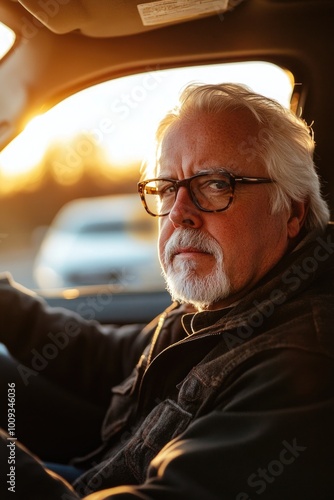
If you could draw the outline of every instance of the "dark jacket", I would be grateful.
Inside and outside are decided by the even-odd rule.
[[[314,234],[288,255],[245,297],[234,306],[219,311],[187,314],[184,306],[172,306],[156,321],[143,330],[136,326],[118,328],[101,326],[64,312],[46,309],[43,303],[3,283],[0,298],[5,328],[1,328],[2,340],[22,363],[22,376],[34,376],[47,342],[63,341],[65,346],[54,361],[43,367],[44,375],[79,392],[104,405],[112,386],[112,398],[103,424],[101,447],[89,456],[75,462],[90,468],[75,484],[76,494],[64,493],[62,500],[84,496],[93,491],[105,490],[97,499],[120,498],[163,499],[247,499],[322,500],[334,498],[334,255],[334,232],[331,225],[324,234]],[[73,364],[73,356],[80,360],[80,372]],[[13,308],[21,312],[13,322]],[[33,372],[24,372],[23,364]]]

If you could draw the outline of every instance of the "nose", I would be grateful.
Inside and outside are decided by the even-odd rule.
[[[181,186],[178,190],[176,196],[173,206],[169,214],[169,218],[175,228],[178,227],[189,227],[196,228],[201,226],[203,222],[202,219],[202,212],[196,207],[191,199],[188,191],[185,186]]]

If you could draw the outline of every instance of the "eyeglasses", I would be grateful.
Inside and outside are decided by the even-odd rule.
[[[205,212],[220,212],[228,209],[233,200],[236,183],[255,184],[271,183],[276,181],[269,178],[257,177],[241,177],[225,172],[219,173],[200,173],[186,179],[178,180],[162,178],[149,179],[138,183],[138,191],[145,209],[151,216],[165,216],[169,214],[175,202],[178,191],[180,187],[185,187],[192,201],[197,208]]]

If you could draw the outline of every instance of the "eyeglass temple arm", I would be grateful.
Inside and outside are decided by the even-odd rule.
[[[275,180],[267,178],[257,177],[236,177],[235,176],[234,181],[237,182],[252,184],[267,183],[271,183],[275,182]]]

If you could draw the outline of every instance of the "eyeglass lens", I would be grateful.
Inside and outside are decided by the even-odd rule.
[[[208,211],[213,211],[222,210],[229,205],[233,192],[229,176],[215,173],[216,174],[205,174],[189,179],[188,186],[192,200],[198,207]],[[144,191],[145,201],[150,212],[156,215],[163,215],[170,212],[175,201],[178,189],[177,184],[165,179],[155,179],[146,184]]]

